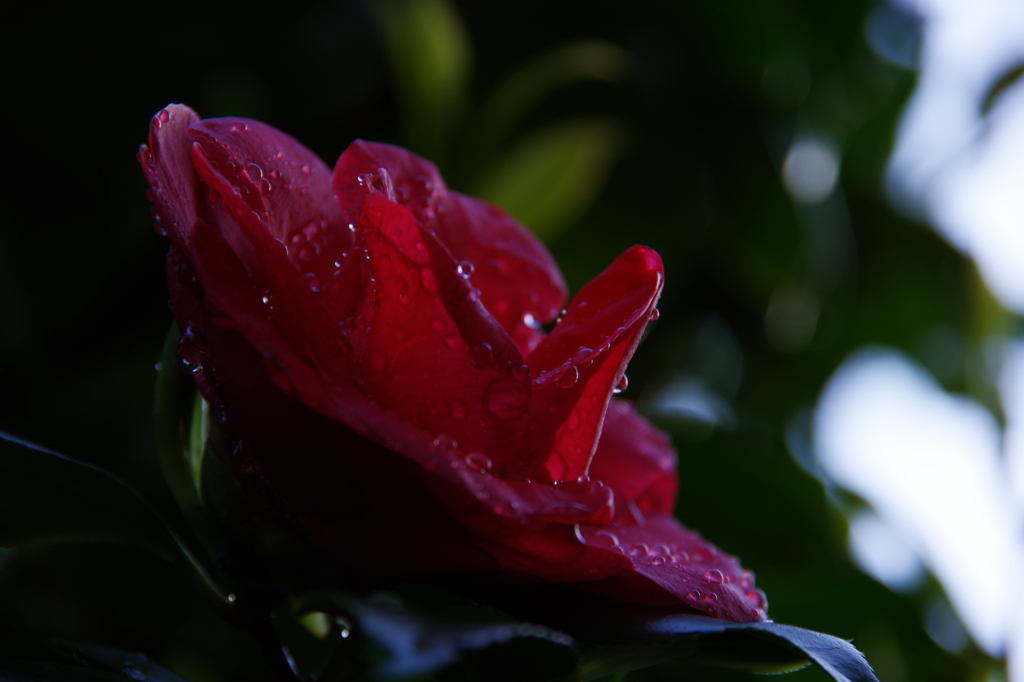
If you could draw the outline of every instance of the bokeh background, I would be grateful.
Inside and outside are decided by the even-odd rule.
[[[672,435],[681,457],[678,517],[755,570],[775,620],[853,639],[885,681],[1007,680],[1001,658],[1012,627],[994,616],[965,614],[964,605],[993,601],[1022,604],[1011,563],[1020,534],[1009,503],[995,512],[1010,529],[1004,555],[995,552],[955,478],[939,486],[930,475],[930,449],[895,474],[904,484],[876,494],[856,481],[884,476],[866,467],[855,477],[858,439],[880,420],[848,418],[848,432],[823,423],[822,390],[845,359],[863,347],[888,348],[860,363],[882,359],[913,370],[933,395],[966,394],[991,435],[1012,424],[1000,375],[1019,324],[1012,293],[993,285],[971,260],[973,242],[942,223],[925,192],[931,172],[992,132],[1021,71],[1012,55],[962,77],[973,84],[962,120],[943,118],[958,102],[938,97],[917,118],[933,123],[930,166],[905,153],[906,174],[888,164],[912,94],[932,75],[967,63],[949,56],[928,72],[938,7],[957,3],[792,0],[520,2],[322,0],[265,6],[210,0],[199,5],[6,3],[0,10],[4,182],[0,183],[0,429],[111,470],[160,506],[171,504],[156,463],[152,418],[154,367],[171,320],[164,274],[165,241],[153,233],[135,154],[152,114],[169,102],[185,102],[205,117],[232,115],[261,119],[297,137],[330,164],[355,137],[401,144],[437,162],[451,187],[498,202],[547,242],[574,291],[635,242],[660,252],[668,274],[660,314],[630,366],[625,395]],[[36,547],[0,554],[0,636],[56,637],[141,651],[193,682],[268,680],[256,645],[210,609],[190,575],[133,547],[86,545]],[[949,503],[951,549],[938,549],[891,503],[918,487]],[[672,662],[626,676],[628,680],[750,680],[746,674]],[[876,440],[896,452],[921,451],[925,439],[900,430],[899,412],[915,397],[894,404],[896,427]],[[942,568],[943,551],[971,559],[969,571]],[[976,468],[998,471],[1007,455],[984,451]],[[954,175],[936,196],[949,197],[969,180]],[[957,225],[970,224],[971,202],[963,200]],[[944,421],[926,413],[918,436]],[[836,453],[835,441],[853,444],[852,460]],[[810,668],[792,680],[827,679]]]

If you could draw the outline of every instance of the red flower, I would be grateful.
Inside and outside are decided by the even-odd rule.
[[[358,574],[457,573],[489,580],[563,583],[619,602],[673,606],[736,621],[764,620],[766,603],[750,572],[674,520],[675,454],[667,440],[624,402],[611,397],[654,309],[663,284],[658,254],[640,245],[625,252],[575,296],[549,335],[540,329],[562,310],[566,291],[560,273],[542,244],[494,206],[448,190],[433,164],[393,146],[357,141],[340,157],[333,174],[315,155],[287,135],[254,120],[202,119],[185,106],[171,105],[156,115],[139,157],[155,203],[156,230],[170,239],[168,270],[172,308],[183,335],[178,353],[222,426],[237,476],[264,506]]]

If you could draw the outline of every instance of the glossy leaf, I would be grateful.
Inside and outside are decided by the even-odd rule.
[[[630,54],[616,45],[601,40],[581,40],[562,45],[523,66],[498,86],[483,105],[480,112],[480,140],[482,144],[501,142],[529,110],[554,91],[578,81],[591,80],[615,83],[625,79]]]
[[[506,155],[486,170],[473,194],[501,207],[543,239],[550,240],[588,207],[604,184],[612,163],[618,155],[622,146],[621,133],[616,125],[605,120],[578,121],[552,126],[523,139]]]
[[[115,682],[129,680],[140,682],[185,682],[182,678],[154,664],[143,655],[100,646],[76,645],[52,641],[37,643],[20,643],[0,642],[0,678],[8,682]]]
[[[457,11],[445,0],[429,0],[423,1],[392,0],[377,5],[378,14],[403,106],[406,130],[412,147],[438,161],[445,147],[444,143],[458,118],[466,98],[471,56],[468,36]]]
[[[114,541],[135,543],[169,559],[179,556],[179,549],[175,539],[149,505],[118,479],[96,467],[80,462],[0,432],[0,546],[10,547],[35,543],[81,541]]]
[[[631,648],[593,649],[585,654],[582,668],[585,674],[581,679],[591,679],[616,672],[633,669],[678,657],[705,664],[743,669],[761,673],[789,672],[814,662],[836,682],[879,682],[864,656],[846,640],[797,627],[770,622],[735,623],[706,617],[682,614],[654,615],[633,614],[626,618],[615,620],[604,619],[606,626],[589,627],[590,631],[601,639],[630,640],[637,643]]]
[[[339,593],[318,593],[306,599],[307,608],[320,608],[329,612],[349,614],[354,624],[354,633],[376,645],[381,653],[373,669],[378,677],[385,680],[430,674],[459,662],[469,656],[476,656],[491,680],[520,679],[527,673],[531,679],[542,680],[567,673],[573,666],[573,638],[542,625],[514,621],[491,610],[446,593],[442,597],[441,613],[432,613],[407,607],[404,599],[396,593],[378,593],[362,600]],[[533,640],[528,657],[514,666],[510,660],[499,666],[479,658],[486,649],[488,659],[501,659],[499,649],[523,647],[523,640]]]

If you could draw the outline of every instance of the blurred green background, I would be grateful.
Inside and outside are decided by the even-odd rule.
[[[681,458],[678,517],[755,570],[774,619],[854,640],[886,682],[988,679],[995,664],[970,645],[956,654],[936,645],[921,625],[938,587],[898,596],[859,571],[847,557],[843,503],[792,457],[823,382],[850,351],[868,342],[895,346],[929,365],[928,341],[935,328],[953,328],[974,342],[1004,318],[979,284],[972,265],[927,228],[896,215],[883,195],[882,173],[901,108],[914,85],[915,73],[878,58],[863,36],[874,2],[798,0],[519,2],[379,2],[342,0],[264,6],[209,0],[198,6],[138,2],[128,9],[86,4],[8,3],[0,11],[5,177],[0,198],[0,429],[111,470],[161,505],[170,503],[156,464],[151,417],[154,369],[170,319],[164,273],[166,242],[153,233],[135,154],[152,114],[169,102],[184,102],[206,117],[233,115],[261,119],[295,136],[331,164],[354,137],[401,144],[437,162],[451,187],[498,202],[546,240],[574,291],[633,243],[645,243],[661,253],[668,274],[659,317],[630,366],[627,393],[673,436]],[[33,547],[0,557],[0,636],[56,637],[143,652],[194,682],[268,679],[254,644],[211,611],[186,572],[129,546],[81,545]],[[792,140],[816,135],[830,140],[839,165],[838,190],[820,204],[794,202],[781,176]],[[703,419],[673,414],[658,397],[673,379],[703,387],[716,411]],[[675,663],[627,675],[627,680],[750,679],[747,674]],[[947,389],[975,390],[967,374],[944,373]],[[792,680],[827,679],[810,668]]]

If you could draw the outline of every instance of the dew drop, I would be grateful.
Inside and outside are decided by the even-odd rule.
[[[263,169],[256,163],[249,162],[244,165],[244,172],[246,176],[251,182],[256,183],[263,178]]]
[[[667,562],[665,557],[661,556],[655,556],[650,560],[650,565],[657,566],[665,565]]]
[[[612,532],[602,530],[594,533],[592,541],[590,544],[594,546],[607,548],[614,547],[618,547],[619,543],[618,537]]]
[[[445,326],[441,319],[436,319],[431,322],[431,327],[432,331],[439,333],[444,331]]]
[[[181,361],[182,366],[189,372],[194,374],[202,371],[203,367],[201,362],[194,361],[190,361],[185,358],[182,358]]]
[[[465,460],[468,467],[481,473],[488,473],[492,466],[492,462],[490,458],[481,453],[476,452],[472,452],[466,455]]]
[[[562,388],[570,388],[577,384],[579,377],[579,369],[575,366],[571,365],[556,381],[557,385]]]
[[[538,330],[542,327],[541,323],[535,316],[530,313],[525,313],[523,316],[523,321],[524,325],[531,329]]]
[[[760,590],[750,590],[744,593],[746,598],[757,610],[763,610],[767,609],[767,601],[764,592]]]
[[[300,169],[301,173],[305,175],[310,175],[313,171],[313,167],[308,164],[303,164]]]
[[[687,592],[684,598],[687,603],[694,604],[698,603],[701,597],[701,592],[694,590]]]
[[[620,378],[613,390],[613,394],[620,394],[626,390],[628,386],[628,379],[624,373]]]
[[[429,268],[421,268],[419,273],[421,285],[429,293],[436,293],[437,289],[436,282],[433,271]]]
[[[458,263],[457,268],[457,274],[464,279],[469,279],[472,275],[475,269],[472,263],[468,261],[463,260]]]
[[[272,189],[272,185],[270,181],[266,178],[261,178],[257,183],[257,188],[261,195],[265,195],[269,194]]]
[[[170,117],[169,113],[165,108],[159,112],[157,119],[158,118],[159,123],[167,123]]]
[[[629,548],[629,555],[635,557],[644,557],[648,556],[649,552],[649,547],[644,543],[636,543]]]
[[[512,419],[520,417],[527,412],[529,405],[529,393],[523,389],[521,383],[513,377],[497,376],[485,389],[483,397],[485,409],[499,419]]]
[[[460,420],[465,418],[468,409],[466,403],[457,398],[452,400],[450,410],[453,417]]]
[[[718,601],[718,596],[715,592],[710,592],[703,596],[702,601],[707,604],[716,604]]]
[[[582,364],[590,361],[594,352],[591,348],[580,346],[573,356],[572,360],[573,364]]]
[[[486,342],[480,342],[473,345],[470,350],[469,357],[471,363],[478,368],[486,367],[492,365],[494,361],[492,346]]]
[[[716,584],[720,584],[724,582],[724,574],[718,569],[711,569],[703,572],[703,577],[709,581]]]
[[[660,315],[660,311],[656,308],[654,308],[651,313],[649,317],[649,321],[655,321],[659,319]]]

